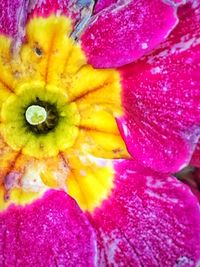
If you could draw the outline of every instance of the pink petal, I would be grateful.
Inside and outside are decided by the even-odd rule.
[[[115,3],[120,2],[120,0],[98,0],[95,6],[94,11],[95,14],[106,8]],[[172,5],[176,5],[177,6],[183,4],[187,3],[186,2],[186,0],[164,0],[168,3]]]
[[[167,40],[154,54],[144,58],[144,60],[120,69],[122,75],[123,93],[123,103],[125,110],[125,116],[119,119],[118,123],[130,153],[144,164],[162,172],[174,172],[180,169],[188,163],[190,159],[196,143],[200,134],[200,75],[200,7],[199,2],[193,1],[193,8],[190,3],[180,8],[179,13],[180,19],[180,23]]]
[[[200,140],[197,144],[194,152],[191,159],[190,164],[191,165],[198,167],[200,167]]]
[[[75,1],[67,0],[53,0],[55,1],[49,0],[34,0],[32,6],[30,6],[31,10],[34,15],[39,16],[46,17],[54,13],[60,14],[63,13],[69,16],[72,15],[73,11],[73,3]],[[77,13],[75,12],[74,16]],[[74,8],[75,10],[75,6],[74,4]]]
[[[139,266],[152,267],[163,266],[167,267],[178,266],[184,267],[195,266],[200,259],[200,211],[197,199],[193,196],[188,187],[172,177],[167,177],[164,175],[140,168],[133,162],[126,161],[116,164],[116,174],[115,187],[112,194],[108,200],[104,201],[103,205],[90,215],[91,222],[96,229],[98,237],[98,262],[99,266]]]
[[[166,38],[177,22],[176,13],[176,8],[169,5],[159,0],[143,0],[141,1],[122,1],[113,5],[94,16],[90,24],[81,37],[82,47],[88,58],[89,63],[96,67],[114,67],[123,65],[131,62],[139,58],[153,49]]]
[[[30,16],[39,16],[46,17],[52,14],[61,15],[63,14],[67,16],[73,20],[74,24],[78,22],[81,17],[81,10],[92,2],[92,0],[85,1],[77,0],[78,1],[70,0],[35,0],[29,7]]]
[[[24,207],[16,206],[10,206],[5,212],[1,212],[0,217],[0,266],[36,266],[40,267],[51,266],[94,266],[95,250],[95,236],[85,216],[74,201],[63,192],[52,190],[49,191],[40,199],[31,204]]]
[[[27,2],[23,0],[1,0],[0,3],[0,33],[3,34],[11,36],[15,36],[20,29],[25,23],[27,15]]]

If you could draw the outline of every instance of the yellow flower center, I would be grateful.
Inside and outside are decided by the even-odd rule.
[[[61,188],[67,191],[78,203],[82,209],[91,211],[100,204],[110,193],[113,187],[114,171],[112,159],[129,157],[129,156],[116,124],[116,117],[122,115],[120,94],[121,90],[119,73],[115,70],[98,70],[87,64],[85,56],[79,45],[74,42],[70,37],[72,29],[70,20],[65,17],[51,16],[47,18],[33,18],[27,23],[25,41],[21,47],[19,54],[13,55],[10,48],[12,40],[0,35],[0,177],[2,184],[0,191],[1,200],[0,205],[3,209],[13,202],[21,204],[26,203],[37,197],[50,188]]]
[[[15,94],[11,94],[2,105],[1,113],[2,121],[0,130],[2,135],[7,143],[13,150],[20,151],[25,155],[31,156],[37,158],[44,158],[56,156],[58,155],[59,151],[64,151],[73,145],[78,134],[78,129],[75,125],[79,123],[80,117],[75,103],[71,103],[67,104],[67,99],[60,89],[52,85],[47,85],[43,82],[30,82],[21,84],[20,86],[15,88]],[[40,124],[32,123],[35,113],[30,114],[30,111],[35,111],[37,107],[41,112],[42,108],[44,113],[48,112],[46,120]],[[31,123],[27,120],[27,114],[29,119]]]

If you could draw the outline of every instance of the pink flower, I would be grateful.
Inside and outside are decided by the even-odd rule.
[[[200,104],[199,86],[200,4],[199,0],[190,1],[180,0],[129,1],[101,0],[94,5],[93,0],[43,0],[39,1],[5,0],[0,3],[0,175],[2,182],[0,188],[0,230],[0,266],[170,266],[196,266],[200,261],[200,211],[197,199],[188,188],[168,173],[177,171],[189,162],[199,137]]]

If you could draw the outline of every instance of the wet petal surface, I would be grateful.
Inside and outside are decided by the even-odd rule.
[[[189,3],[179,9],[180,23],[167,40],[155,53],[134,64],[132,64],[121,69],[124,90],[123,95],[123,103],[126,115],[119,120],[119,124],[130,153],[135,157],[145,164],[160,171],[165,172],[170,171],[175,172],[188,163],[200,133],[199,125],[200,119],[200,95],[199,91],[200,81],[200,30],[199,26],[200,20],[200,8],[199,1],[193,1],[193,4]]]
[[[81,4],[82,1],[64,0],[53,0],[55,1],[47,0],[36,0],[29,3],[29,15],[30,17],[35,16],[47,17],[51,15],[52,14],[57,14],[58,16],[63,15],[65,15],[73,21],[75,25],[78,20],[80,19],[81,15],[81,9],[84,8],[84,4],[85,3]]]
[[[26,21],[27,15],[27,2],[23,0],[13,0],[15,1],[9,0],[2,0],[0,3],[0,33],[3,34],[11,36],[16,36],[14,35],[19,34],[20,28],[24,26]]]
[[[122,1],[113,5],[94,16],[81,38],[82,47],[85,52],[89,62],[91,64],[95,67],[114,67],[124,65],[133,61],[148,53],[167,37],[169,33],[177,23],[176,12],[175,8],[159,0],[153,1]]]
[[[94,266],[95,252],[95,238],[94,233],[86,218],[77,205],[74,200],[67,196],[64,192],[52,190],[46,193],[42,198],[24,207],[11,205],[5,212],[0,213],[0,265],[3,266],[85,266]]]
[[[197,199],[193,196],[188,187],[183,184],[172,177],[168,177],[142,168],[138,166],[133,162],[124,162],[116,163],[115,168],[116,168],[115,187],[112,193],[102,206],[89,215],[92,224],[96,230],[98,238],[98,262],[99,266],[146,266],[150,267],[159,266],[167,266],[165,267],[178,266],[187,267],[196,265],[200,258],[200,246],[199,242],[200,236],[200,213]]]

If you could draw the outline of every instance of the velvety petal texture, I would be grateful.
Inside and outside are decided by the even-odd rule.
[[[30,11],[35,15],[46,17],[50,15],[52,14],[50,13],[56,13],[56,12],[60,13],[64,13],[69,12],[69,7],[72,6],[72,2],[69,0],[63,0],[59,1],[59,0],[54,1],[48,0],[47,1],[41,0],[36,0],[34,1],[33,1],[30,7]]]
[[[118,3],[111,5],[92,18],[90,23],[81,38],[82,47],[88,58],[89,63],[96,67],[114,67],[123,65],[132,62],[150,51],[166,38],[177,22],[176,12],[176,8],[159,0],[149,1],[144,0],[142,1],[118,1]]]
[[[98,0],[97,2],[96,0],[96,4],[94,9],[94,13],[97,13],[113,4],[118,2],[119,3],[121,2],[117,0]],[[186,2],[186,0],[165,0],[165,2],[172,5],[177,5],[175,6],[179,5],[187,3]]]
[[[90,216],[91,224],[95,227],[98,238],[98,266],[139,266],[152,267],[163,266],[167,267],[178,266],[186,267],[195,266],[200,259],[200,211],[197,199],[193,196],[188,187],[183,184],[172,177],[168,177],[139,167],[133,162],[126,161],[115,164],[116,173],[115,187],[109,199],[104,202],[101,208],[96,209]]]
[[[12,205],[5,211],[0,214],[0,266],[38,266],[42,267],[49,266],[94,266],[95,262],[95,248],[96,246],[94,233],[86,218],[73,199],[67,196],[68,195],[61,191],[50,190],[42,198],[24,207]]]
[[[178,15],[181,21],[164,44],[153,54],[134,64],[132,64],[120,69],[122,77],[122,82],[124,90],[123,95],[123,103],[125,110],[125,116],[119,120],[119,124],[130,153],[137,158],[144,164],[163,172],[174,172],[180,169],[188,163],[194,149],[200,133],[200,90],[200,27],[200,8],[199,1],[194,1],[179,8]]]
[[[5,34],[11,36],[13,36],[17,34],[17,32],[21,30],[21,27],[23,27],[26,21],[27,13],[27,5],[28,1],[22,0],[2,0],[0,3],[0,32],[1,34]]]

